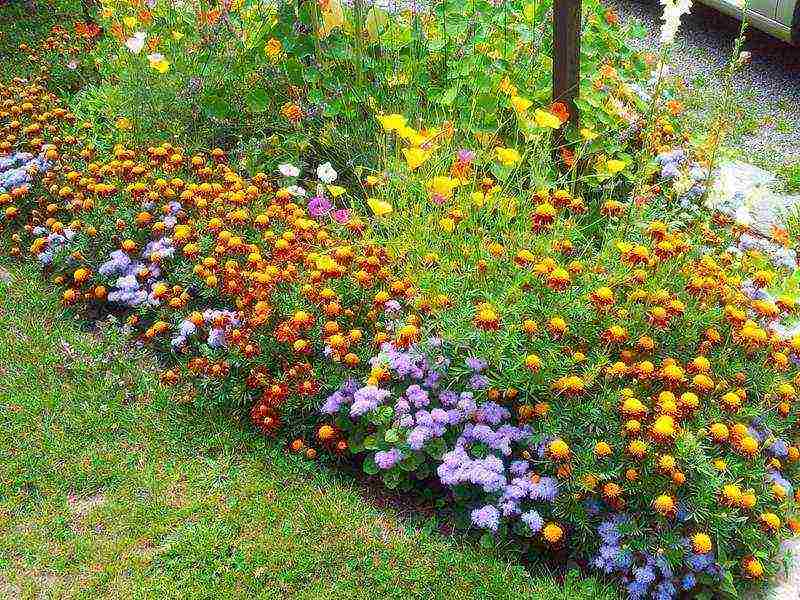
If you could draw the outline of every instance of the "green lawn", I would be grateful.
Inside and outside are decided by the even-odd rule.
[[[0,272],[0,505],[0,598],[461,598],[614,598],[609,586],[574,575],[561,584],[546,576],[531,577],[525,570],[462,539],[444,537],[430,527],[399,517],[396,511],[378,507],[351,477],[285,453],[276,443],[262,439],[225,416],[197,412],[157,382],[156,371],[146,353],[132,349],[114,330],[101,335],[83,332],[80,323],[60,310],[56,293],[45,286],[35,269],[2,264],[12,280]]]

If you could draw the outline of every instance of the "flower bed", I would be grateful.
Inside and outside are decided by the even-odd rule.
[[[460,526],[477,531],[484,546],[508,539],[519,552],[569,557],[618,579],[632,598],[725,592],[776,573],[778,543],[800,529],[794,483],[798,475],[797,406],[796,256],[782,235],[769,244],[734,224],[694,208],[708,181],[708,156],[684,148],[678,122],[666,111],[649,123],[617,114],[602,141],[594,128],[565,132],[570,144],[555,162],[548,150],[552,131],[563,127],[563,105],[537,102],[513,69],[489,83],[497,102],[478,121],[496,129],[493,141],[428,106],[416,117],[374,107],[359,134],[371,140],[368,159],[359,165],[319,160],[326,142],[298,151],[297,139],[283,138],[274,169],[248,174],[221,149],[191,152],[172,142],[137,144],[137,115],[119,115],[112,138],[100,123],[87,127],[50,92],[46,80],[14,81],[0,92],[0,177],[4,240],[11,254],[34,257],[63,291],[64,305],[114,312],[168,363],[164,383],[191,382],[199,403],[218,403],[248,411],[255,428],[285,437],[292,452],[361,457],[364,472],[405,493],[436,481]],[[320,29],[283,31],[294,17],[275,15],[274,29],[261,33],[266,54],[292,61],[298,42],[350,47],[347,9],[329,4],[319,7]],[[298,101],[296,111],[281,97],[264,99],[264,111],[308,135],[355,119],[335,113],[315,121]],[[145,42],[135,27],[148,20],[114,21],[112,52],[139,56]],[[185,75],[166,54],[152,52],[146,66],[158,74]],[[587,75],[610,103],[607,62]],[[305,98],[334,103],[335,93],[309,84]],[[57,51],[72,38],[59,27],[43,48]],[[83,25],[77,30],[90,39],[98,32]],[[503,112],[503,126],[484,121]]]

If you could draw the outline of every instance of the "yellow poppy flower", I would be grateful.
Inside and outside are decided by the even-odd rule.
[[[402,150],[409,168],[412,172],[416,169],[430,158],[431,152],[417,148],[411,148]]]
[[[368,206],[377,217],[383,217],[388,215],[393,212],[393,208],[391,204],[385,201],[382,201],[375,198],[368,198],[367,201]]]
[[[399,131],[406,126],[407,122],[406,118],[402,115],[398,114],[392,114],[388,115],[379,115],[377,118],[384,130],[389,132],[394,131]]]
[[[516,149],[511,148],[497,147],[496,152],[498,159],[504,166],[511,167],[520,162],[521,156]]]

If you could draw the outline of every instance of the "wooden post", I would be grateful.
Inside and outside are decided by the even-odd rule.
[[[552,97],[554,102],[564,102],[570,114],[570,122],[578,126],[578,112],[575,102],[579,92],[580,66],[581,0],[553,0],[553,84]],[[557,138],[562,136],[553,136]]]

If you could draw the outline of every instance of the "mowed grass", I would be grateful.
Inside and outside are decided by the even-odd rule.
[[[227,416],[199,412],[181,400],[177,391],[159,386],[155,367],[145,351],[133,350],[113,328],[102,334],[88,333],[58,306],[56,291],[48,289],[35,269],[1,264],[11,274],[0,278],[0,598],[427,598],[599,599],[616,597],[610,586],[574,573],[559,581],[546,575],[531,576],[526,570],[460,537],[446,537],[419,521],[401,518],[394,510],[377,507],[366,490],[344,473],[285,453],[278,443],[262,439]]]

